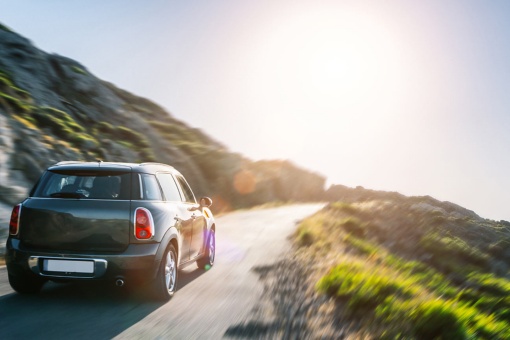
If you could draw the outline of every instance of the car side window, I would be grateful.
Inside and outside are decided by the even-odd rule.
[[[176,178],[182,190],[185,197],[184,196],[184,201],[185,201],[189,203],[196,203],[196,201],[192,191],[185,179],[181,176],[176,176]]]
[[[155,176],[150,174],[141,174],[142,194],[142,199],[147,200],[162,200],[162,196],[160,188]]]
[[[182,199],[172,174],[168,173],[158,173],[156,176],[162,188],[166,201],[181,201]]]

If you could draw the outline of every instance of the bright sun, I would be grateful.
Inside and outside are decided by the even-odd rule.
[[[264,43],[264,53],[258,61],[263,63],[263,81],[271,80],[270,85],[278,96],[287,96],[286,104],[294,100],[313,106],[318,110],[367,111],[367,104],[387,101],[398,82],[399,71],[398,56],[386,31],[371,18],[353,12],[328,12],[299,13],[282,22],[272,30],[270,39]]]

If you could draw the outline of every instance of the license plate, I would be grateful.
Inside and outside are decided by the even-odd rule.
[[[65,260],[54,260],[48,259],[43,261],[44,271],[55,272],[80,273],[94,273],[94,261]]]

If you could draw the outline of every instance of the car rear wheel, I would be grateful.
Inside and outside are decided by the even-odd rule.
[[[198,267],[207,270],[211,268],[214,264],[215,256],[215,230],[211,229],[209,233],[209,236],[207,241],[206,252],[202,258],[198,260],[197,259],[197,263]]]
[[[170,245],[164,255],[156,278],[153,283],[153,287],[155,296],[158,300],[168,301],[174,294],[176,290],[177,278],[177,254],[174,247]]]
[[[39,292],[46,281],[35,275],[31,273],[17,273],[16,275],[8,274],[9,283],[14,290],[19,293],[24,294],[34,294]]]

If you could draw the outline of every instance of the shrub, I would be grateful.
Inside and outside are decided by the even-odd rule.
[[[115,131],[115,127],[113,127],[113,125],[107,122],[103,121],[96,124],[96,130],[103,133],[109,134],[113,134]]]
[[[335,210],[340,211],[353,215],[359,212],[358,208],[354,206],[351,204],[344,202],[333,202],[328,205],[328,209],[335,211]]]
[[[9,27],[5,25],[0,23],[0,29],[8,32],[13,32]]]
[[[310,246],[318,240],[319,236],[318,231],[320,227],[317,225],[317,221],[313,219],[308,219],[302,222],[301,222],[296,231],[297,237],[297,241],[300,246]]]
[[[150,146],[149,145],[149,144],[145,137],[139,133],[133,130],[123,126],[120,126],[116,128],[115,133],[119,138],[125,141],[131,142],[133,145],[137,146],[138,149],[142,149]]]
[[[4,99],[7,104],[17,113],[22,113],[20,114],[28,113],[31,111],[32,107],[21,100],[15,97],[14,97],[2,92],[0,92],[0,97]],[[1,104],[1,99],[0,102]]]
[[[360,237],[365,236],[366,232],[364,226],[359,219],[353,217],[349,217],[340,223],[343,228],[348,232],[351,233],[356,236]]]
[[[478,248],[470,246],[463,240],[454,236],[441,236],[437,233],[427,233],[420,241],[420,245],[424,248],[432,253],[439,258],[443,257],[445,261],[448,259],[454,262],[453,258],[465,261],[477,266],[483,267],[487,266],[489,259],[487,255],[481,252]]]
[[[353,312],[363,311],[367,309],[373,310],[390,296],[406,294],[410,291],[410,282],[397,276],[393,276],[394,272],[383,269],[372,268],[366,264],[360,263],[342,263],[334,268],[317,283],[317,288],[319,292],[323,292],[342,299],[346,299],[348,308]]]
[[[439,299],[437,300],[422,302],[411,315],[413,324],[413,333],[420,339],[442,339],[453,340],[457,339],[461,340],[467,338],[465,327],[458,318],[451,303]]]
[[[84,75],[85,75],[89,74],[83,69],[77,66],[71,66],[71,70],[76,73]]]

